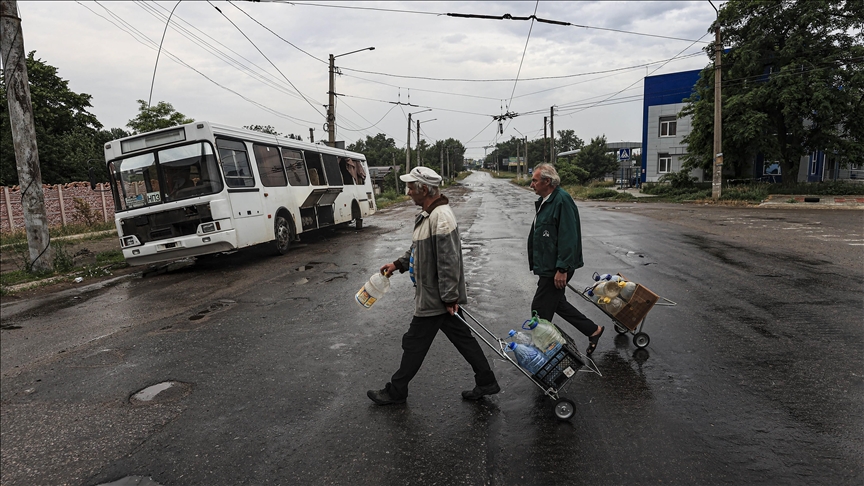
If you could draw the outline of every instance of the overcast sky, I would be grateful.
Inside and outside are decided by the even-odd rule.
[[[335,59],[343,74],[336,77],[338,139],[351,142],[383,132],[404,148],[407,132],[407,114],[433,107],[420,115],[422,138],[431,141],[454,137],[468,147],[467,157],[482,157],[485,146],[523,134],[530,139],[543,137],[543,118],[556,105],[555,130],[572,129],[585,141],[605,133],[608,141],[641,141],[643,77],[702,68],[709,63],[703,50],[712,36],[706,33],[716,15],[709,1],[566,2],[289,2],[205,1],[161,2],[19,1],[26,50],[56,68],[73,91],[91,94],[94,113],[106,128],[122,127],[138,113],[137,99],[148,100],[160,41],[168,13],[177,5],[164,41],[153,85],[152,103],[165,100],[188,117],[236,126],[271,125],[281,132],[299,134],[307,141],[312,127],[316,141],[326,139],[325,123],[328,83],[328,54],[338,55],[374,45],[375,50],[359,52]],[[526,16],[536,17],[580,25],[566,26],[527,21],[454,18],[443,13]],[[520,115],[504,122],[502,136],[492,116],[509,112]]]

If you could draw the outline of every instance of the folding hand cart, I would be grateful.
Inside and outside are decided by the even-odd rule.
[[[650,339],[647,333],[642,330],[644,326],[647,314],[653,306],[676,306],[677,303],[659,296],[641,285],[637,284],[636,289],[630,299],[618,313],[614,315],[610,314],[605,307],[594,302],[586,293],[593,287],[586,288],[583,292],[578,290],[568,283],[567,286],[587,301],[593,304],[610,317],[613,321],[615,330],[620,334],[631,333],[634,345],[640,349],[648,346]],[[630,281],[620,274],[617,275],[624,280]],[[599,275],[595,272],[595,276]]]
[[[584,365],[590,371],[602,375],[592,360],[580,352],[571,338],[558,327],[560,334],[565,338],[566,344],[550,358],[537,373],[532,374],[520,366],[511,355],[506,352],[508,342],[499,338],[461,305],[459,309],[486,333],[482,334],[457,313],[456,316],[478,337],[503,359],[511,363],[517,368],[548,396],[555,401],[554,412],[556,417],[560,420],[569,420],[574,415],[575,405],[573,401],[558,395],[569,381]]]

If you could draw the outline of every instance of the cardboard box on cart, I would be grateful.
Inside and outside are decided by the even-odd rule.
[[[630,330],[635,331],[651,309],[659,299],[659,296],[638,283],[636,289],[630,299],[618,313],[613,318]],[[619,273],[618,276],[629,282],[630,280]]]

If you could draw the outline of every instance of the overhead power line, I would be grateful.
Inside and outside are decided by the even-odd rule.
[[[540,18],[535,15],[527,16],[514,16],[510,14],[497,15],[470,14],[418,11],[399,9],[387,9],[372,7],[365,7],[298,2],[278,0],[274,3],[284,3],[297,6],[304,6],[377,11],[423,15],[444,16],[456,18],[493,20],[508,20],[523,21],[530,20],[555,25],[588,29],[607,31],[632,35],[642,36],[689,42],[694,42],[693,39],[644,33],[611,28],[574,24],[569,22]],[[700,40],[695,41],[696,42],[702,42],[706,44],[710,42]]]

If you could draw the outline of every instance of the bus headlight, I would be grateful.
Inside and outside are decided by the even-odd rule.
[[[209,222],[207,223],[202,223],[198,228],[198,234],[203,234],[210,233],[216,231],[221,231],[221,226],[219,222]]]
[[[136,235],[129,236],[125,236],[120,239],[121,243],[121,247],[125,248],[127,247],[138,246],[141,244]]]

